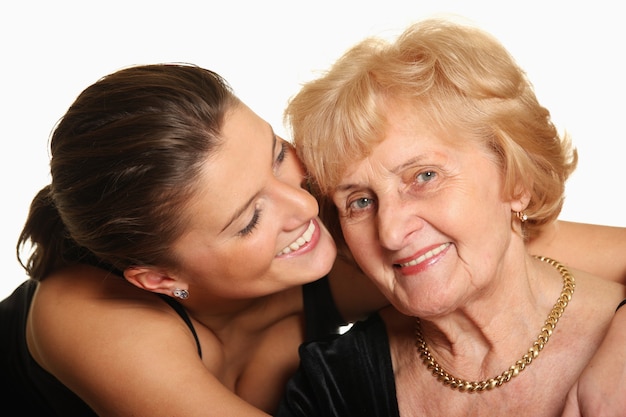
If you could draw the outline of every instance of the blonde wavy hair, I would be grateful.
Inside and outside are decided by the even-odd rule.
[[[330,197],[347,167],[367,156],[375,145],[383,140],[387,126],[385,115],[391,102],[411,103],[421,118],[426,117],[435,129],[459,131],[465,133],[458,140],[477,140],[490,150],[502,169],[504,197],[516,198],[526,191],[531,197],[525,212],[530,219],[524,225],[526,237],[533,237],[542,225],[557,219],[564,200],[565,182],[577,165],[577,153],[566,134],[559,135],[546,108],[539,104],[532,85],[510,54],[494,37],[475,27],[441,19],[429,19],[410,26],[393,42],[380,38],[368,38],[351,48],[321,77],[305,84],[299,93],[291,99],[285,112],[285,122],[291,129],[297,152],[308,170],[312,189],[320,200],[322,216],[339,242],[343,243],[335,208],[330,202]]]

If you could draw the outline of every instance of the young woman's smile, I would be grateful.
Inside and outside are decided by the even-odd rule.
[[[297,239],[278,253],[277,257],[281,256],[285,257],[291,254],[294,255],[298,254],[298,255],[310,250],[316,245],[320,238],[319,225],[316,220],[311,220],[307,228],[303,234]]]
[[[227,114],[222,131],[222,141],[216,153],[208,159],[201,175],[202,188],[210,191],[198,193],[199,197],[189,206],[190,230],[177,244],[177,251],[186,272],[195,276],[196,285],[211,286],[211,293],[225,297],[257,296],[312,281],[326,274],[332,266],[336,253],[335,245],[329,233],[317,219],[318,205],[314,197],[301,187],[304,171],[290,144],[276,136],[269,125],[242,103]]]

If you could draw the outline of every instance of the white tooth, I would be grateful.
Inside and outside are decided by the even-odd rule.
[[[313,222],[311,222],[309,227],[305,232],[303,235],[303,237],[306,241],[306,242],[310,241],[312,237],[315,230],[315,226]]]
[[[290,252],[298,250],[301,246],[310,241],[312,237],[315,230],[315,225],[313,221],[311,221],[306,231],[295,241],[278,253],[277,256],[290,253]]]
[[[431,258],[436,255],[440,253],[450,245],[450,243],[445,243],[434,249],[429,251],[426,253],[411,261],[406,263],[400,264],[401,267],[413,266],[421,263],[426,260]]]

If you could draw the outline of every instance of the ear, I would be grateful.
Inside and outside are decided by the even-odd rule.
[[[183,289],[187,290],[187,284],[183,283],[172,277],[165,272],[155,268],[149,267],[131,267],[124,270],[124,275],[127,281],[139,288],[152,292],[164,294],[170,296],[172,295],[175,289]]]
[[[514,212],[523,212],[527,208],[531,198],[529,190],[520,187],[516,187],[516,191],[515,196],[511,201],[511,210]]]

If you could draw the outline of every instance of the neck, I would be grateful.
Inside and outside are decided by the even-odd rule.
[[[229,334],[235,335],[240,332],[253,333],[263,330],[289,315],[300,313],[303,307],[302,303],[301,288],[297,287],[277,293],[250,299],[224,300],[188,299],[183,305],[193,320],[213,333],[220,338],[227,338]],[[212,306],[208,310],[207,306]]]
[[[448,372],[455,375],[448,384],[455,388],[468,389],[470,381],[479,381],[480,387],[472,386],[472,390],[490,389],[501,384],[525,369],[542,350],[571,297],[574,287],[573,278],[565,268],[550,259],[529,262],[523,272],[516,275],[506,275],[495,290],[487,291],[492,296],[481,296],[465,307],[443,317],[417,324],[418,349],[425,363],[443,368],[438,374],[442,377]],[[501,297],[505,294],[517,294],[512,303],[510,296]],[[550,294],[550,302],[545,301],[543,294]],[[559,288],[555,288],[555,277],[559,277]],[[513,276],[521,277],[515,282]],[[517,281],[518,286],[510,286]]]

